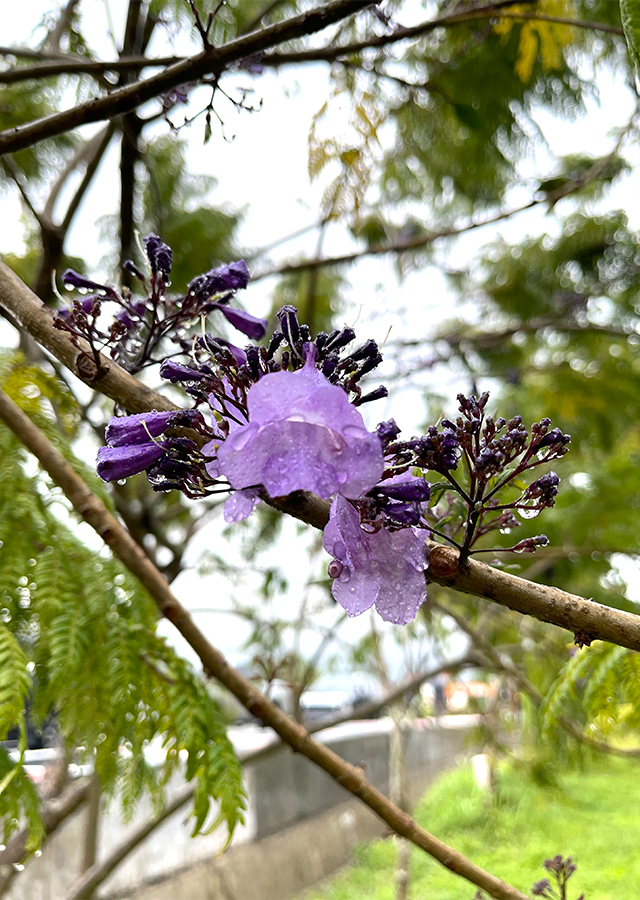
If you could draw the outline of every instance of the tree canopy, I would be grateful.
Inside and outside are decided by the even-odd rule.
[[[393,695],[384,656],[406,661],[399,681],[441,663],[458,665],[451,647],[468,643],[471,663],[517,691],[524,709],[517,728],[531,772],[549,760],[596,752],[639,755],[638,655],[640,630],[629,572],[636,572],[640,496],[638,238],[630,205],[639,111],[635,77],[637,5],[581,0],[468,2],[335,0],[320,5],[302,0],[129,0],[109,58],[91,24],[90,3],[69,0],[48,11],[30,44],[0,48],[0,190],[22,201],[24,249],[5,255],[0,275],[0,307],[11,346],[0,359],[0,595],[0,738],[18,724],[20,754],[26,749],[25,711],[40,726],[53,712],[67,748],[83,747],[107,792],[119,790],[128,808],[147,790],[161,807],[167,779],[186,755],[188,780],[195,778],[194,832],[226,821],[230,837],[243,812],[241,768],[225,733],[228,694],[366,802],[394,829],[493,897],[524,897],[529,885],[510,886],[443,845],[367,784],[363,774],[326,750],[227,663],[169,586],[187,568],[193,538],[212,526],[222,535],[221,476],[235,489],[225,513],[235,554],[210,549],[203,564],[235,584],[241,576],[255,585],[255,598],[237,601],[234,612],[248,625],[256,675],[289,680],[299,695],[326,665],[346,616],[361,612],[342,573],[358,572],[364,595],[393,626],[371,617],[349,660],[376,673]],[[285,90],[321,68],[329,91],[310,119],[307,172],[320,194],[301,253],[289,254],[288,234],[264,234],[261,246],[242,246],[242,221],[253,213],[234,204],[215,165],[216,147],[228,138],[228,117],[268,117],[260,84],[272,70]],[[358,304],[368,327],[378,312],[362,288],[368,259],[394,262],[385,291],[412,298],[391,333],[353,348]],[[27,817],[32,851],[44,837],[39,800],[18,762],[2,749],[0,803],[7,839]],[[287,573],[260,554],[276,546],[287,514],[307,524],[308,578],[298,614],[284,613]],[[313,437],[292,461],[289,441],[274,464],[280,421],[318,425],[356,449],[341,481],[325,475],[326,445]],[[118,215],[102,217],[103,243],[89,259],[68,255],[72,230],[96,209],[107,159],[117,159]],[[424,401],[420,438],[373,424],[379,357],[392,415],[395,391],[409,383]],[[578,151],[554,153],[554,131],[570,120],[586,134],[600,95],[613,83],[622,100],[610,113],[606,150],[598,133]],[[158,631],[158,614],[177,627],[203,665],[199,674]],[[208,172],[189,168],[191,142],[210,150]],[[154,740],[163,743],[163,766],[148,765],[144,750]],[[505,753],[506,718],[484,738]],[[437,322],[427,316],[434,284],[442,287]],[[256,146],[254,163],[269,180],[269,156]],[[89,521],[105,544],[77,527],[77,514]],[[98,480],[88,450],[102,448]],[[383,579],[402,561],[389,595]],[[353,425],[362,405],[369,428]],[[313,527],[323,532],[328,565]],[[310,651],[303,633],[320,634]]]

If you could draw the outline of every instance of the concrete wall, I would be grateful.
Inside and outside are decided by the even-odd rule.
[[[138,900],[276,900],[293,897],[347,862],[354,845],[382,834],[386,826],[308,760],[284,748],[246,768],[248,807],[245,826],[238,829],[228,853],[218,856],[226,835],[219,832],[192,840],[186,807],[168,820],[140,845],[102,886],[99,897]],[[77,877],[87,813],[82,809],[51,839],[42,856],[31,861],[26,871],[15,879],[9,900],[61,900]],[[409,737],[408,766],[414,795],[419,795],[433,778],[459,758],[474,717],[457,717],[439,720],[419,720]],[[333,750],[356,765],[364,764],[367,778],[384,793],[388,788],[389,719],[343,725],[325,733],[323,739]],[[101,817],[98,857],[104,858],[134,824],[146,818],[152,811],[142,803],[132,822],[124,824],[116,801]],[[272,738],[260,729],[241,729],[234,734],[235,742],[246,749],[260,746]],[[169,795],[180,785],[177,781],[169,787]]]

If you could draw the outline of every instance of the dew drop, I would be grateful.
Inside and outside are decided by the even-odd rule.
[[[517,510],[517,511],[520,516],[525,519],[532,519],[537,517],[540,513],[540,509],[536,508],[521,508]]]

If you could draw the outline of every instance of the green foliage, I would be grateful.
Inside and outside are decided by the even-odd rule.
[[[620,5],[621,21],[630,55],[637,69],[640,64],[640,4],[635,0],[620,0]]]
[[[20,718],[24,711],[25,703],[31,688],[31,679],[28,667],[28,659],[17,638],[5,625],[1,623],[0,628],[0,734],[6,736],[8,731]]]
[[[41,473],[27,474],[25,452],[5,427],[0,428],[0,710],[1,740],[11,726],[21,721],[24,741],[24,696],[31,690],[30,714],[39,726],[53,713],[68,749],[82,747],[85,759],[92,760],[108,795],[119,789],[125,812],[131,814],[140,795],[148,791],[160,807],[163,787],[185,759],[187,780],[197,779],[194,809],[194,833],[226,822],[230,836],[243,814],[242,770],[225,733],[225,717],[198,675],[155,632],[158,612],[150,597],[118,562],[87,547],[66,522],[68,514],[59,494]],[[41,833],[20,764],[6,762],[2,797],[10,828],[20,809],[30,822],[33,850]],[[151,744],[163,746],[162,763],[157,769],[146,762],[145,751]],[[16,386],[18,372],[26,385],[29,369],[4,367],[4,382]],[[28,405],[35,402],[34,392],[28,393]]]
[[[545,876],[541,863],[557,853],[572,857],[578,867],[569,884],[568,897],[575,898],[582,891],[599,900],[635,900],[640,879],[640,863],[635,849],[640,838],[637,811],[640,795],[636,761],[608,760],[581,771],[568,773],[555,767],[563,789],[542,787],[515,769],[499,768],[497,794],[493,799],[475,785],[470,765],[464,766],[444,775],[427,792],[414,811],[418,823],[492,873],[529,895],[532,884]],[[394,900],[395,845],[391,840],[380,840],[357,848],[355,863],[321,888],[305,893],[305,900]],[[469,900],[473,893],[463,879],[457,878],[425,854],[412,847],[411,870],[412,896],[443,900]]]
[[[637,654],[623,648],[603,642],[596,642],[588,650],[582,650],[573,657],[562,670],[547,698],[542,713],[543,728],[548,732],[555,728],[559,717],[570,704],[581,711],[588,734],[605,736],[626,746],[640,738],[640,661]]]

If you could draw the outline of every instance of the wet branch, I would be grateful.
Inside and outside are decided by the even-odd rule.
[[[508,608],[594,639],[605,640],[640,652],[640,616],[614,609],[549,586],[537,584],[493,568],[474,559],[460,566],[458,551],[428,540],[430,553],[429,580],[461,592],[481,596]],[[75,348],[65,334],[53,328],[53,315],[5,264],[0,263],[0,304],[26,331],[84,382],[119,403],[131,413],[153,410],[169,410],[179,408],[162,395],[147,387],[110,360],[103,358],[104,372],[89,374],[82,363],[87,353]],[[329,503],[308,492],[299,491],[284,498],[263,497],[272,507],[295,517],[322,530],[329,519]]]
[[[44,469],[61,488],[77,513],[93,528],[116,556],[143,585],[157,604],[159,612],[172,623],[197,654],[207,675],[216,679],[234,695],[249,712],[275,731],[284,742],[319,766],[345,789],[357,797],[384,821],[393,831],[409,840],[438,861],[447,869],[471,882],[498,900],[526,900],[526,895],[507,883],[484,870],[422,828],[365,779],[362,769],[344,760],[326,746],[313,740],[305,728],[288,716],[229,664],[224,655],[209,642],[188,611],[173,594],[167,582],[126,530],[108,511],[50,442],[10,398],[0,390],[0,418],[36,457]]]
[[[0,156],[33,145],[42,140],[60,135],[83,125],[112,118],[132,111],[144,103],[189,81],[197,81],[205,75],[220,75],[227,66],[284,42],[316,33],[372,5],[371,0],[333,0],[325,6],[311,10],[248,35],[233,40],[218,48],[209,48],[150,77],[116,89],[110,93],[30,123],[0,132]]]

